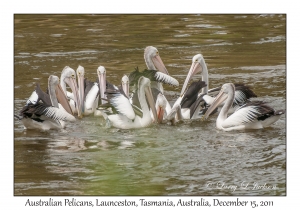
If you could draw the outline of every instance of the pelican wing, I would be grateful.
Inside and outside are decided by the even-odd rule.
[[[36,83],[36,87],[35,89],[29,98],[26,103],[26,105],[33,104],[35,104],[41,100],[45,105],[51,106],[52,104],[50,98],[50,96],[48,94],[41,90],[39,83]]]
[[[174,86],[179,86],[179,82],[174,78],[166,74],[160,72],[156,70],[149,70],[145,69],[143,72],[139,72],[138,67],[134,69],[136,70],[132,72],[131,72],[129,76],[130,86],[132,86],[135,84],[137,84],[139,78],[142,76],[146,77],[150,79],[150,81],[155,81]]]
[[[155,70],[146,70],[149,71],[153,74],[153,73],[151,72],[156,71],[156,73],[154,75],[155,80],[158,82],[159,82],[170,85],[175,86],[179,86],[179,82],[174,78],[168,75]]]
[[[257,97],[257,96],[250,88],[250,87],[243,84],[235,84],[235,93],[234,104],[239,104],[243,103],[248,100],[248,99],[253,97]]]
[[[119,90],[115,90],[107,89],[106,92],[109,104],[111,104],[116,110],[119,113],[126,116],[128,118],[132,120],[135,118],[135,113],[129,100],[126,96],[121,93],[120,92]]]
[[[84,81],[84,95],[83,100],[85,101],[87,96],[92,88],[94,87],[95,83],[96,82],[89,81],[89,80],[85,78]],[[99,87],[98,90],[99,92]]]
[[[198,92],[204,87],[207,86],[204,81],[199,80],[198,82],[193,82],[189,87],[185,93],[180,104],[181,106],[181,108],[190,108],[192,105],[197,99]]]
[[[253,122],[260,120],[263,120],[271,116],[275,113],[274,109],[266,105],[264,102],[260,101],[256,101],[254,102],[250,102],[246,104],[245,104],[239,108],[230,116],[223,122],[222,127],[227,128],[245,124]]]
[[[29,116],[30,117],[34,115],[38,116],[42,116],[43,115],[51,119],[56,120],[70,121],[73,122],[76,120],[74,116],[68,113],[63,109],[61,109],[51,106],[46,106],[45,104],[40,103],[33,105],[32,104],[27,106],[26,106],[22,109],[20,114],[24,115],[28,117]]]
[[[234,105],[235,105],[239,104],[244,103],[249,99],[255,97],[257,97],[257,95],[253,92],[249,86],[242,84],[236,83],[235,86],[235,92]],[[208,93],[209,97],[214,98],[218,94],[221,89],[221,87],[216,87],[218,88],[215,88],[208,90]],[[210,104],[209,102],[208,104]]]
[[[36,90],[34,90],[31,95],[28,99],[26,103],[26,105],[32,104],[36,104],[38,101],[38,96]]]
[[[85,91],[85,107],[87,110],[91,110],[93,107],[95,100],[96,102],[97,97],[99,94],[99,87],[97,83],[93,83],[93,86],[88,89],[90,90],[86,93]]]

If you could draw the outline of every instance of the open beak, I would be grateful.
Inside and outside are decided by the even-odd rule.
[[[153,114],[154,118],[154,122],[157,122],[158,118],[155,106],[155,104],[152,92],[150,86],[148,87],[146,87],[145,90],[146,97],[148,102]]]
[[[228,95],[225,93],[224,93],[222,89],[221,90],[212,103],[202,118],[204,120],[206,120],[213,111],[222,103],[227,99]]]
[[[104,99],[102,98],[107,99],[106,94],[105,96],[106,88],[106,73],[98,73],[99,85],[100,96],[101,100],[101,104],[104,104],[108,102],[106,100],[102,100]]]
[[[158,70],[163,73],[169,75],[169,74],[164,64],[159,55],[155,55],[152,59],[152,60],[154,64],[157,69]]]
[[[73,113],[68,100],[60,84],[58,84],[55,90],[56,96],[58,101],[62,106],[69,114],[73,115]]]
[[[190,80],[193,76],[199,72],[201,73],[202,71],[202,65],[201,67],[200,63],[196,62],[193,62],[191,66],[188,74],[185,81],[181,91],[181,95],[180,93],[181,97],[184,93]]]
[[[78,113],[78,117],[81,118],[82,118],[82,109],[81,105],[82,106],[80,102],[79,94],[75,78],[66,78],[65,81],[69,86],[71,89],[74,96],[74,101],[75,101]]]

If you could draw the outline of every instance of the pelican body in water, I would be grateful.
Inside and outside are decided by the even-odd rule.
[[[216,125],[217,129],[228,131],[234,130],[255,129],[259,129],[264,128],[269,126],[275,122],[279,119],[281,115],[285,113],[285,110],[280,110],[276,111],[265,103],[261,101],[257,101],[246,103],[235,111],[233,114],[228,117],[228,111],[232,105],[234,100],[235,88],[234,84],[230,83],[227,83],[222,86],[220,93],[216,97],[214,101],[208,109],[202,119],[207,119],[213,110],[225,101],[225,102],[217,118]]]
[[[65,127],[65,121],[73,122],[76,120],[72,113],[69,113],[65,110],[71,111],[70,106],[64,92],[59,84],[59,78],[56,76],[50,75],[48,82],[48,87],[49,95],[41,91],[38,84],[36,89],[28,100],[27,103],[20,112],[20,117],[25,129],[36,129],[43,130],[56,129],[60,129]],[[58,98],[60,98],[60,105],[58,102]],[[40,101],[41,99],[42,103]]]
[[[142,112],[142,116],[139,116],[135,111],[133,107],[128,98],[125,94],[121,93],[120,90],[112,89],[107,89],[106,93],[108,98],[108,103],[113,107],[114,113],[103,117],[108,119],[110,123],[113,127],[124,129],[131,129],[145,127],[149,126],[153,122],[150,113],[150,107],[153,114],[156,122],[157,120],[157,114],[155,110],[155,106],[152,93],[150,87],[151,83],[149,79],[145,77],[141,76],[138,80],[137,88],[137,92],[139,103],[140,103]],[[149,106],[148,106],[147,102],[148,100]],[[103,106],[108,106],[107,104]]]

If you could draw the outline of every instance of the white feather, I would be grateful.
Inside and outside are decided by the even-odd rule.
[[[159,82],[161,82],[175,86],[179,86],[179,82],[174,78],[166,74],[160,72],[156,72],[155,77]]]
[[[256,106],[247,106],[249,107],[244,107],[237,110],[222,123],[222,127],[227,128],[242,125],[253,122],[257,121],[257,118],[260,113],[255,107]]]
[[[31,103],[32,104],[36,104],[38,99],[38,95],[37,95],[36,91],[33,91],[31,95],[27,101],[26,104],[27,105]]]
[[[246,96],[242,91],[238,90],[236,91],[235,92],[234,103],[238,104],[239,103],[243,102],[248,98]]]
[[[85,109],[88,110],[92,110],[96,101],[99,90],[99,88],[98,83],[94,83],[93,87],[90,90],[87,95],[85,99]]]
[[[60,120],[73,122],[77,119],[75,117],[64,110],[63,107],[58,108],[54,107],[47,107],[46,109],[45,107],[44,114],[45,116],[50,118],[54,120]]]
[[[115,107],[118,112],[124,115],[128,118],[132,120],[135,118],[135,114],[129,101],[128,98],[121,94],[115,94],[115,95],[111,100],[110,98],[110,103]]]

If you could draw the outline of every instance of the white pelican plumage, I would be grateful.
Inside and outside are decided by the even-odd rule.
[[[38,86],[29,99],[24,107],[20,112],[21,117],[17,117],[22,121],[25,129],[36,129],[43,130],[56,129],[60,129],[65,127],[65,121],[73,122],[76,120],[74,116],[66,111],[64,107],[68,107],[67,110],[71,110],[64,92],[59,84],[59,78],[56,76],[50,75],[48,79],[48,88],[49,94],[44,93],[40,90]],[[57,96],[62,99],[59,105],[58,101]],[[41,99],[43,102],[39,102]]]
[[[152,121],[150,113],[149,105],[151,109],[156,122],[157,120],[157,115],[155,110],[155,106],[152,93],[150,87],[151,83],[149,79],[145,77],[141,76],[138,80],[137,86],[138,88],[136,94],[138,95],[138,99],[141,107],[142,112],[142,116],[137,115],[132,105],[127,97],[118,90],[114,90],[108,89],[106,93],[108,98],[109,105],[111,105],[116,112],[113,114],[108,114],[106,118],[107,118],[112,126],[117,128],[126,129],[131,129],[145,127],[151,125]],[[148,107],[147,100],[149,104]],[[108,105],[103,105],[106,106]]]
[[[255,129],[259,129],[267,127],[277,121],[281,115],[285,113],[285,110],[280,110],[276,111],[272,108],[267,105],[263,102],[257,101],[246,103],[238,109],[231,115],[228,118],[228,111],[232,105],[234,100],[235,88],[234,84],[230,83],[227,83],[222,86],[220,93],[216,97],[214,101],[208,109],[203,117],[205,119],[207,119],[212,111],[225,101],[225,103],[222,108],[218,116],[216,123],[216,127],[221,130],[228,131],[234,130]]]

